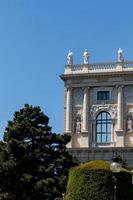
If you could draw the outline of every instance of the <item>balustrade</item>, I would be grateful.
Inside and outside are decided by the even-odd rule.
[[[110,72],[114,71],[118,71],[117,70],[118,63],[122,67],[123,71],[127,71],[129,70],[133,71],[133,61],[125,61],[127,62],[122,62],[121,64],[117,62],[103,63],[86,64],[70,65],[66,65],[65,68],[65,74],[71,74],[86,73],[90,73],[101,72],[101,71],[105,72],[108,71],[106,72],[112,71]]]

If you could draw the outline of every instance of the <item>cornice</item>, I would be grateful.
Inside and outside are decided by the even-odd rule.
[[[70,74],[64,74],[60,75],[60,78],[65,81],[65,80],[78,79],[93,78],[103,78],[118,77],[123,77],[128,76],[133,77],[133,70],[129,71],[122,71],[106,72],[102,72],[90,73],[86,73]]]

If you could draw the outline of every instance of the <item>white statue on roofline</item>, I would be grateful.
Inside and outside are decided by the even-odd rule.
[[[84,64],[89,64],[89,53],[87,49],[85,49],[84,53],[83,51]]]
[[[73,55],[72,51],[69,50],[67,57],[67,64],[69,65],[73,65]]]
[[[118,50],[118,62],[123,62],[124,60],[123,55],[123,51],[120,47]]]

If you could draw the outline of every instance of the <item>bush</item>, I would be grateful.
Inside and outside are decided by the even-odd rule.
[[[107,161],[93,161],[89,162],[73,168],[70,171],[68,183],[67,187],[67,191],[65,196],[65,200],[113,200],[114,192],[114,187],[112,178],[113,176],[112,172],[110,170],[110,163]],[[133,200],[133,193],[132,178],[131,174],[128,170],[122,169],[121,172],[115,175],[117,179],[117,200]]]

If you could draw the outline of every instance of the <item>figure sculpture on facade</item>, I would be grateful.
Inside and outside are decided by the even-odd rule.
[[[67,64],[69,65],[73,65],[73,55],[72,51],[69,50],[67,57]]]
[[[84,62],[84,64],[89,64],[89,53],[87,49],[86,48],[83,54]]]
[[[133,130],[133,126],[132,128],[133,124],[132,120],[129,116],[129,118],[127,122],[127,128],[128,132],[132,132]]]
[[[76,123],[76,130],[75,128],[76,133],[80,133],[81,131],[81,122],[79,118],[77,118]]]
[[[123,62],[124,60],[123,55],[123,51],[120,47],[118,50],[118,62]]]

